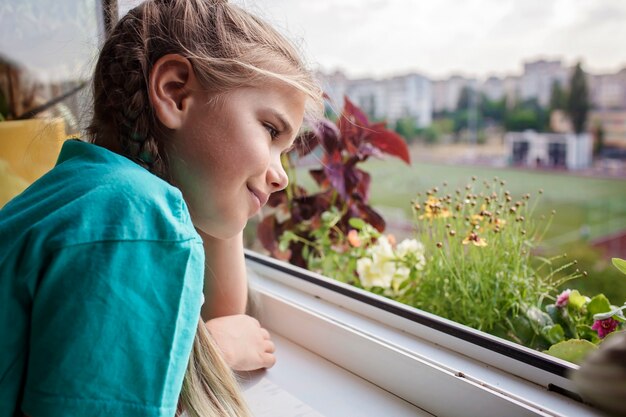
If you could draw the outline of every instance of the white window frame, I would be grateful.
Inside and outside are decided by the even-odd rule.
[[[435,415],[448,416],[601,416],[599,412],[579,401],[575,388],[566,375],[578,369],[575,365],[388,299],[251,251],[245,251],[252,289],[257,299],[257,313],[264,326],[299,345],[410,403]]]

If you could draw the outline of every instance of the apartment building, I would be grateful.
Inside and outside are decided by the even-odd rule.
[[[390,124],[395,123],[398,119],[407,117],[413,118],[418,126],[423,127],[430,125],[432,118],[432,92],[430,80],[422,75],[414,73],[383,79],[366,78],[350,80],[338,71],[328,75],[318,72],[318,78],[336,110],[340,109],[343,104],[343,95],[347,96],[373,119],[385,120]]]

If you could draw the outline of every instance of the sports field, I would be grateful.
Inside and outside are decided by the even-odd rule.
[[[472,176],[477,176],[479,181],[490,180],[497,177],[506,181],[506,187],[515,197],[528,193],[537,198],[539,189],[544,189],[537,211],[537,215],[546,214],[555,209],[557,213],[547,235],[544,244],[557,245],[577,240],[584,234],[592,239],[626,229],[626,180],[589,177],[560,172],[454,165],[414,162],[411,167],[392,159],[370,161],[362,167],[372,175],[371,202],[374,206],[403,208],[406,215],[410,215],[410,202],[417,194],[435,186],[440,186],[445,180],[451,190],[464,187],[470,180]]]

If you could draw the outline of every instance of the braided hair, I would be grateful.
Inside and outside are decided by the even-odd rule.
[[[88,131],[93,142],[123,155],[134,161],[159,176],[165,176],[165,167],[159,153],[157,142],[152,128],[156,123],[149,101],[148,86],[149,67],[144,23],[141,18],[142,7],[133,10],[120,20],[111,35],[102,48],[95,72],[93,84],[94,96],[94,115]]]
[[[156,119],[148,98],[148,84],[151,68],[161,56],[172,53],[179,54],[189,60],[198,79],[205,88],[216,95],[239,87],[260,85],[269,78],[277,79],[294,87],[308,96],[305,120],[315,120],[321,116],[322,94],[310,71],[305,68],[299,54],[290,42],[265,22],[224,0],[148,0],[132,10],[120,20],[103,46],[96,66],[93,83],[94,97],[94,113],[88,132],[91,141],[126,156],[162,178],[167,179],[167,159],[160,150],[159,140],[166,135],[159,132],[160,125]]]

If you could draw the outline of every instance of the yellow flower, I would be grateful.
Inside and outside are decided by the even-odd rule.
[[[482,222],[484,218],[482,215],[478,214],[475,214],[471,216],[471,218],[470,223],[473,225],[478,225]]]
[[[470,232],[470,234],[461,242],[465,245],[471,243],[476,246],[480,247],[484,247],[488,245],[487,244],[486,240],[482,238],[475,233],[474,232]]]
[[[492,219],[492,213],[486,210],[486,205],[483,204],[479,213],[477,214],[472,215],[470,221],[472,225],[478,225],[486,218]]]
[[[494,217],[493,216],[490,220],[490,225],[495,229],[502,229],[506,224],[506,220],[500,218]]]
[[[447,207],[442,205],[441,200],[431,195],[425,203],[424,210],[424,214],[419,216],[419,220],[420,219],[428,218],[426,219],[446,218],[452,215]]]

